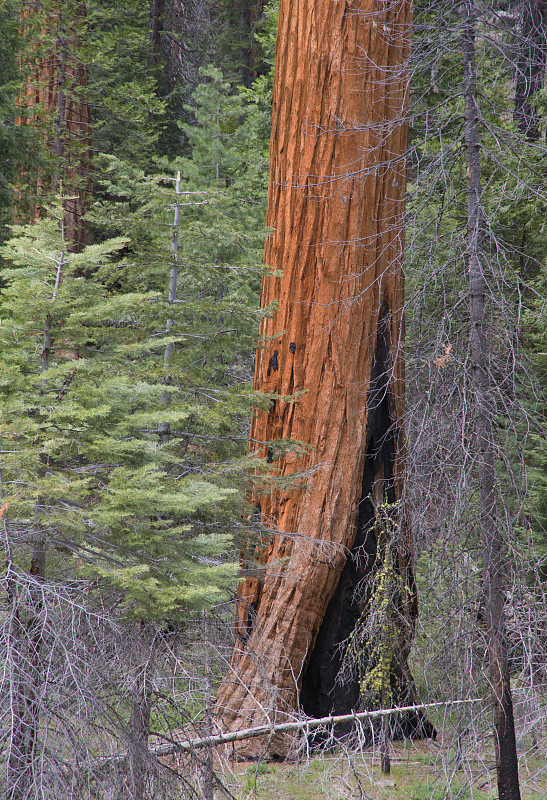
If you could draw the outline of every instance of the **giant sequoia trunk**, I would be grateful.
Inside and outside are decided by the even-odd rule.
[[[265,246],[265,263],[282,274],[264,278],[261,304],[279,303],[274,314],[263,321],[261,333],[265,344],[256,354],[255,388],[276,396],[268,412],[258,411],[251,426],[251,446],[272,461],[276,451],[265,443],[288,438],[309,444],[309,452],[299,459],[294,453],[279,459],[280,476],[300,473],[299,486],[257,498],[264,522],[272,530],[271,539],[255,553],[266,566],[261,579],[246,578],[240,586],[236,645],[230,670],[217,697],[217,719],[229,731],[281,717],[301,706],[312,716],[345,711],[359,704],[358,679],[345,684],[335,681],[341,661],[339,644],[350,634],[367,605],[366,579],[373,569],[380,549],[374,509],[387,500],[397,517],[396,570],[408,590],[402,591],[398,609],[406,643],[393,664],[393,698],[408,700],[413,690],[406,664],[410,634],[417,609],[409,530],[396,507],[401,496],[404,468],[403,251],[406,127],[404,115],[408,78],[405,65],[409,50],[411,3],[404,0],[387,3],[370,0],[281,0],[277,47],[267,224],[274,229]],[[241,750],[250,757],[267,749],[270,756],[284,756],[289,743],[276,737],[265,744],[254,739]]]
[[[87,80],[87,71],[78,54],[82,44],[80,31],[85,22],[87,5],[79,0],[63,2],[24,4],[21,16],[21,32],[32,40],[23,52],[21,65],[25,75],[25,82],[19,100],[19,113],[18,124],[32,126],[37,128],[51,166],[47,171],[41,168],[36,176],[24,175],[22,179],[31,184],[30,191],[36,198],[30,213],[32,217],[41,214],[41,204],[49,201],[51,193],[64,195],[63,206],[65,210],[65,234],[72,243],[70,249],[80,251],[87,243],[88,224],[83,217],[91,202],[92,181],[91,176],[91,110],[84,97]],[[19,202],[16,215],[24,222],[21,206]]]

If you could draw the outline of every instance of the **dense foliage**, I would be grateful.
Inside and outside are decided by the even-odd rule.
[[[0,676],[0,737],[14,742],[26,726],[27,768],[1,753],[0,778],[20,774],[22,783],[9,800],[31,797],[40,758],[46,765],[41,797],[103,797],[104,763],[91,776],[88,760],[77,793],[65,750],[99,749],[168,733],[210,707],[212,692],[194,619],[233,596],[240,569],[238,551],[254,539],[258,525],[245,493],[250,474],[247,436],[253,401],[253,360],[260,314],[259,303],[278,3],[259,0],[171,1],[42,0],[33,4],[4,0],[0,7],[0,499],[3,516],[2,645],[14,665]],[[476,449],[470,418],[467,199],[460,13],[453,3],[418,1],[416,5],[411,87],[406,259],[409,473],[407,497],[416,538],[422,611],[413,663],[420,692],[436,698],[488,691],[484,674],[484,595],[479,548]],[[530,50],[522,2],[482,4],[478,40],[484,251],[489,290],[489,320],[500,517],[511,568],[510,621],[513,679],[536,687],[543,666],[525,656],[530,641],[540,652],[545,633],[520,624],[545,589],[547,543],[547,374],[545,136],[547,100],[543,80],[528,81],[526,97],[517,97],[529,53],[546,53],[547,22]],[[364,696],[388,696],[386,664],[400,644],[392,638],[393,595],[399,580],[388,557],[375,576],[378,611],[354,636],[374,667],[360,677]],[[66,216],[77,196],[82,237],[72,241]],[[139,800],[138,753],[131,756],[132,796]],[[522,127],[522,102],[534,124]],[[191,656],[199,663],[192,675],[185,668]]]
[[[1,72],[2,222],[9,227],[2,252],[0,315],[0,490],[6,571],[3,576],[7,614],[2,619],[2,640],[11,670],[3,673],[1,723],[12,743],[1,773],[14,798],[24,798],[40,782],[45,795],[64,796],[72,781],[57,769],[67,735],[83,742],[91,729],[98,742],[108,729],[134,738],[183,722],[194,701],[182,676],[170,687],[182,695],[176,711],[159,688],[166,673],[179,674],[179,652],[194,640],[193,618],[233,595],[239,570],[238,547],[256,523],[246,507],[247,439],[263,248],[271,85],[268,65],[256,93],[239,85],[241,67],[221,71],[215,64],[227,65],[231,10],[218,31],[214,26],[223,10],[213,4],[189,4],[184,12],[174,4],[68,2],[45,1],[37,4],[4,3]],[[243,32],[239,48],[249,61],[259,56],[254,23]],[[62,699],[55,687],[63,685],[71,695],[64,721],[51,725]],[[48,764],[39,779],[33,768],[42,757]],[[141,663],[152,664],[146,680],[141,679]],[[42,697],[35,710],[29,697]]]

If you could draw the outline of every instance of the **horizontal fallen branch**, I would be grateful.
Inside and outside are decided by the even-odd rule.
[[[235,732],[210,736],[192,740],[170,743],[163,746],[154,746],[150,748],[150,753],[158,757],[165,756],[178,752],[189,752],[199,748],[217,746],[256,737],[301,730],[309,730],[324,726],[346,722],[374,719],[398,713],[422,711],[445,706],[483,702],[480,698],[464,700],[454,700],[371,711],[319,718],[310,718],[298,721],[266,725],[253,728],[243,729]]]

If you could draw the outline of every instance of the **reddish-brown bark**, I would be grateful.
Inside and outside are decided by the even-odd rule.
[[[52,192],[61,192],[65,198],[63,205],[65,209],[65,237],[72,242],[71,249],[80,250],[87,244],[87,224],[83,218],[91,198],[91,158],[92,152],[90,107],[83,97],[87,83],[87,70],[78,57],[82,24],[86,16],[85,1],[73,4],[55,3],[47,9],[40,3],[24,4],[21,16],[22,34],[30,27],[41,31],[29,49],[23,51],[21,68],[27,77],[18,101],[19,109],[18,124],[34,126],[38,129],[51,164],[51,170],[41,169],[34,178],[28,174],[22,177],[33,184],[30,188],[37,198],[30,211],[32,217],[40,214],[40,197],[47,197]],[[18,218],[22,217],[18,203]]]
[[[263,279],[262,306],[278,301],[277,311],[264,321],[260,332],[266,344],[256,352],[255,389],[296,400],[273,400],[269,413],[258,411],[251,426],[251,447],[263,453],[263,442],[290,438],[310,445],[303,458],[289,453],[278,463],[281,477],[300,472],[303,489],[276,490],[258,500],[265,523],[276,532],[256,556],[267,565],[262,579],[247,579],[241,583],[236,645],[230,671],[217,697],[217,719],[229,731],[262,723],[297,708],[299,695],[328,606],[336,633],[320,632],[326,653],[345,627],[338,624],[346,592],[371,569],[376,553],[365,553],[373,535],[373,500],[397,501],[401,495],[404,465],[403,263],[406,126],[404,116],[412,4],[406,0],[387,4],[368,0],[281,0],[277,48],[267,225],[274,229],[265,246],[265,263],[283,274]],[[398,569],[410,591],[404,611],[410,623],[416,611],[410,540],[405,533],[398,549]],[[288,742],[280,737],[266,743],[253,740],[241,749],[250,757],[266,750],[272,756],[286,755]],[[347,559],[357,540],[362,552],[353,559]]]

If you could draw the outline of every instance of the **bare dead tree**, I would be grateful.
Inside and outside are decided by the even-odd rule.
[[[471,371],[474,392],[473,407],[477,454],[477,480],[479,489],[480,527],[485,588],[485,604],[494,723],[499,800],[520,800],[513,708],[507,650],[507,635],[504,609],[507,580],[503,538],[499,528],[496,495],[496,458],[493,431],[493,408],[487,337],[486,305],[488,292],[483,266],[484,252],[480,144],[476,65],[475,35],[476,11],[473,0],[465,2],[462,35],[462,44],[464,68],[464,134],[467,168],[467,215],[470,316],[469,324]]]
[[[457,8],[452,3],[423,4],[418,8],[414,35],[416,67],[411,104],[410,193],[407,259],[408,382],[409,478],[407,484],[419,557],[418,582],[422,597],[419,627],[424,668],[417,682],[431,698],[448,687],[459,696],[492,692],[499,797],[520,797],[515,738],[521,741],[532,729],[526,696],[536,710],[545,683],[540,671],[533,672],[534,653],[542,653],[541,637],[516,625],[517,598],[531,581],[535,615],[545,621],[545,605],[531,529],[531,493],[526,477],[526,443],[528,432],[538,425],[530,399],[538,389],[524,346],[523,314],[534,291],[525,281],[538,269],[539,229],[534,227],[535,209],[544,207],[545,198],[540,177],[543,153],[539,139],[532,140],[513,117],[515,65],[526,46],[501,4],[467,3]],[[486,733],[486,718],[465,713],[460,717],[457,762],[461,765],[468,735],[478,742]],[[436,647],[437,631],[444,632]]]

